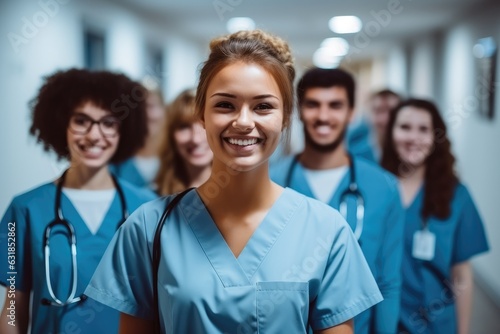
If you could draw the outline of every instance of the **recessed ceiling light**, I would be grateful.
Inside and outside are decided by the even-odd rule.
[[[348,53],[349,49],[349,45],[347,41],[343,38],[338,37],[334,37],[332,38],[328,38],[324,40],[321,44],[321,48],[325,48],[329,49],[330,54],[336,56],[344,56]]]
[[[232,33],[243,30],[251,30],[255,29],[255,23],[251,18],[247,17],[236,17],[229,19],[226,25],[227,30],[231,33]]]
[[[340,34],[355,33],[360,31],[362,27],[362,23],[360,19],[356,16],[334,16],[329,21],[329,28],[334,32]]]
[[[339,65],[342,58],[341,56],[338,56],[333,53],[330,48],[322,47],[318,49],[314,53],[313,57],[313,61],[314,65],[320,68],[335,68]]]

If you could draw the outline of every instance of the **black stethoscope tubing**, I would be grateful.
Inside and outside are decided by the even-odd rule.
[[[159,334],[161,333],[160,328],[159,299],[158,296],[158,277],[159,267],[161,255],[161,232],[164,225],[167,219],[171,212],[183,197],[190,191],[195,188],[188,188],[175,196],[166,206],[157,226],[154,237],[153,242],[152,260],[153,270],[153,291],[154,325],[154,333]]]
[[[68,169],[61,176],[58,182],[57,186],[55,204],[55,220],[48,225],[47,226],[44,231],[43,242],[43,248],[45,267],[45,275],[48,292],[52,300],[44,297],[41,301],[42,305],[63,307],[73,303],[84,301],[87,297],[83,294],[77,297],[75,297],[77,285],[77,259],[76,234],[73,225],[67,220],[63,216],[61,204],[62,189]],[[68,234],[68,240],[71,248],[72,266],[72,282],[71,291],[65,302],[56,297],[52,287],[50,272],[50,238],[52,229],[58,225],[62,225]],[[119,197],[122,210],[122,219],[118,224],[117,228],[129,217],[124,194],[121,187],[113,174],[111,174],[112,179]]]
[[[341,193],[340,198],[339,211],[346,220],[347,218],[347,196],[354,196],[356,199],[356,225],[354,230],[354,234],[357,240],[359,240],[361,236],[363,229],[365,208],[364,207],[364,199],[359,189],[356,179],[354,160],[350,154],[348,155],[349,165],[349,171],[350,175],[349,186]],[[292,161],[286,175],[285,182],[285,187],[290,187],[294,170],[298,162],[298,157],[296,154],[292,159]]]

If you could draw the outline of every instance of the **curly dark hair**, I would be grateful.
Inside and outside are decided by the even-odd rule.
[[[451,203],[455,188],[458,183],[458,178],[455,173],[454,168],[455,158],[451,151],[451,144],[447,136],[447,131],[446,126],[435,104],[427,100],[415,99],[409,99],[400,103],[396,108],[392,110],[389,118],[381,162],[382,167],[399,177],[404,177],[406,173],[411,172],[411,167],[401,161],[395,150],[393,138],[393,130],[397,116],[402,109],[409,106],[423,110],[427,112],[431,115],[434,138],[433,148],[430,154],[425,161],[426,167],[424,181],[424,194],[423,205],[421,214],[423,219],[428,219],[431,215],[441,219],[447,218],[450,214],[451,210]]]
[[[107,110],[120,120],[120,138],[118,147],[110,162],[115,163],[123,161],[132,156],[144,145],[147,134],[146,95],[146,90],[140,83],[133,81],[123,74],[113,73],[106,71],[93,72],[81,69],[71,69],[64,71],[59,71],[44,78],[44,82],[37,95],[30,103],[32,122],[29,133],[37,138],[37,142],[42,142],[45,151],[54,151],[60,159],[65,158],[70,159],[70,154],[67,145],[67,130],[71,116],[77,108],[88,102],[102,109]]]

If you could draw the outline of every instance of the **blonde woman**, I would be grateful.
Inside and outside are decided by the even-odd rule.
[[[307,333],[311,327],[316,334],[353,334],[353,317],[380,301],[382,297],[350,227],[336,210],[325,204],[273,183],[269,177],[269,159],[279,143],[282,132],[288,128],[294,100],[293,81],[295,73],[289,48],[282,39],[260,31],[241,32],[211,41],[211,53],[201,71],[196,100],[196,114],[205,127],[209,144],[214,154],[212,170],[207,182],[180,195],[164,197],[143,206],[120,229],[86,292],[88,296],[121,311],[120,334],[141,333]],[[177,203],[159,233],[155,233],[156,225],[168,203]]]
[[[210,174],[213,155],[206,138],[205,130],[200,120],[196,119],[194,112],[195,102],[195,90],[185,90],[179,94],[173,102],[168,106],[166,123],[164,132],[166,137],[160,150],[160,167],[156,181],[158,194],[165,195],[175,193],[190,187],[195,187],[200,185],[207,180]]]

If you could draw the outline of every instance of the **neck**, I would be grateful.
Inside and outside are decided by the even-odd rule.
[[[402,185],[413,185],[420,184],[424,181],[426,168],[425,165],[422,165],[418,167],[411,167],[411,171],[407,172],[403,175],[399,176],[399,179]]]
[[[95,169],[83,167],[78,165],[72,166],[68,169],[65,179],[64,187],[78,189],[94,190],[98,190],[114,188],[114,184],[108,169],[107,165],[101,168]]]
[[[409,172],[399,177],[401,193],[402,202],[405,208],[408,208],[414,200],[421,186],[424,181],[425,173],[425,165],[414,168]]]
[[[210,177],[207,182],[200,186],[198,190],[201,197],[207,207],[223,208],[227,214],[235,213],[239,215],[261,209],[264,207],[269,208],[281,193],[282,188],[271,181],[269,177],[269,173],[268,162],[265,163],[253,170],[248,172],[240,172],[231,170],[220,162],[218,163],[214,160]]]
[[[347,165],[349,164],[349,160],[347,152],[344,147],[344,143],[341,143],[336,149],[330,152],[321,152],[317,150],[306,144],[304,151],[300,154],[299,159],[300,163],[306,168],[316,170],[331,169]]]
[[[207,166],[199,167],[187,166],[187,172],[189,181],[188,188],[193,187],[198,187],[200,186],[209,179],[211,172],[211,165],[205,165]]]

